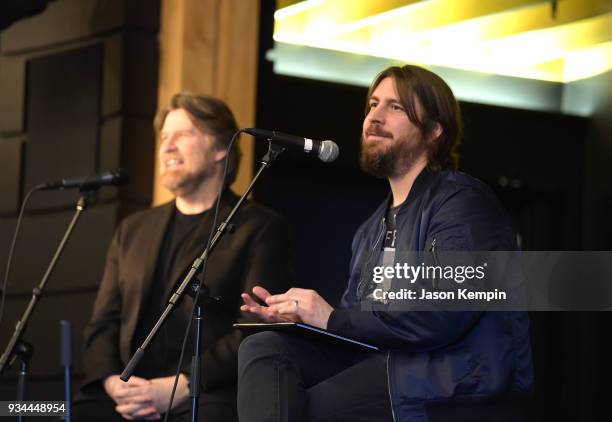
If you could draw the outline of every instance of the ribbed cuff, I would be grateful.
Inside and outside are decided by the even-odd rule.
[[[334,309],[330,315],[328,320],[327,327],[327,331],[335,334],[344,336],[348,337],[349,328],[351,324],[350,323],[349,313],[350,311],[342,309]]]

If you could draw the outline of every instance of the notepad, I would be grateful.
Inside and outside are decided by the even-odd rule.
[[[292,322],[281,322],[277,323],[239,323],[233,324],[233,327],[243,330],[262,331],[280,331],[311,338],[316,341],[320,341],[342,347],[348,347],[364,349],[374,351],[380,350],[377,346],[349,338],[332,333],[323,329],[318,328],[308,324]]]

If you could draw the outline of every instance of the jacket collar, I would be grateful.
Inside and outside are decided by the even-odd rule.
[[[401,213],[406,209],[430,187],[440,174],[432,170],[427,167],[425,167],[418,175],[415,180],[408,196],[404,202],[400,205],[400,209],[398,210],[398,214]],[[388,208],[392,200],[392,193],[390,189],[385,199],[379,206],[374,213],[374,215],[377,220],[383,218],[386,214]]]
[[[405,201],[401,205],[398,214],[406,209],[422,195],[425,191],[429,189],[439,173],[432,170],[427,167],[425,167],[419,174],[416,178],[413,184],[408,196]]]

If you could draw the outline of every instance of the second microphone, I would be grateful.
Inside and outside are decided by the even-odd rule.
[[[261,137],[274,142],[278,142],[287,148],[294,149],[298,149],[309,154],[314,153],[322,162],[332,162],[339,156],[339,148],[336,143],[330,140],[320,141],[279,132],[255,128],[246,128],[244,132],[256,137]]]

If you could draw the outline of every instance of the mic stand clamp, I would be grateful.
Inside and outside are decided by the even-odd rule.
[[[14,359],[18,358],[20,362],[20,367],[18,379],[17,401],[25,401],[27,396],[27,375],[29,368],[29,366],[34,350],[32,345],[25,341],[21,340],[17,343],[17,347],[15,348]]]
[[[213,298],[209,296],[209,291],[203,281],[192,280],[206,262],[216,243],[226,231],[233,232],[233,226],[230,222],[250,193],[263,171],[272,165],[275,159],[286,149],[269,141],[267,153],[262,157],[261,164],[248,187],[225,219],[218,227],[208,247],[193,262],[189,271],[169,300],[168,304],[162,314],[141,345],[136,351],[125,367],[120,377],[124,382],[128,381],[144,354],[147,347],[152,341],[170,313],[179,301],[183,298],[185,293],[197,295],[198,290],[200,290],[199,299],[196,304],[195,321],[195,335],[194,354],[192,358],[192,368],[190,384],[191,412],[191,421],[197,421],[200,390],[201,362],[201,323],[203,312],[203,304],[209,305],[220,303],[220,298]]]
[[[18,377],[17,391],[16,400],[19,402],[24,402],[27,398],[27,376],[31,359],[34,351],[33,346],[29,343],[23,340],[21,340],[16,344],[13,361],[18,358],[20,362],[20,367]],[[18,422],[22,422],[26,419],[21,412],[18,417]]]

